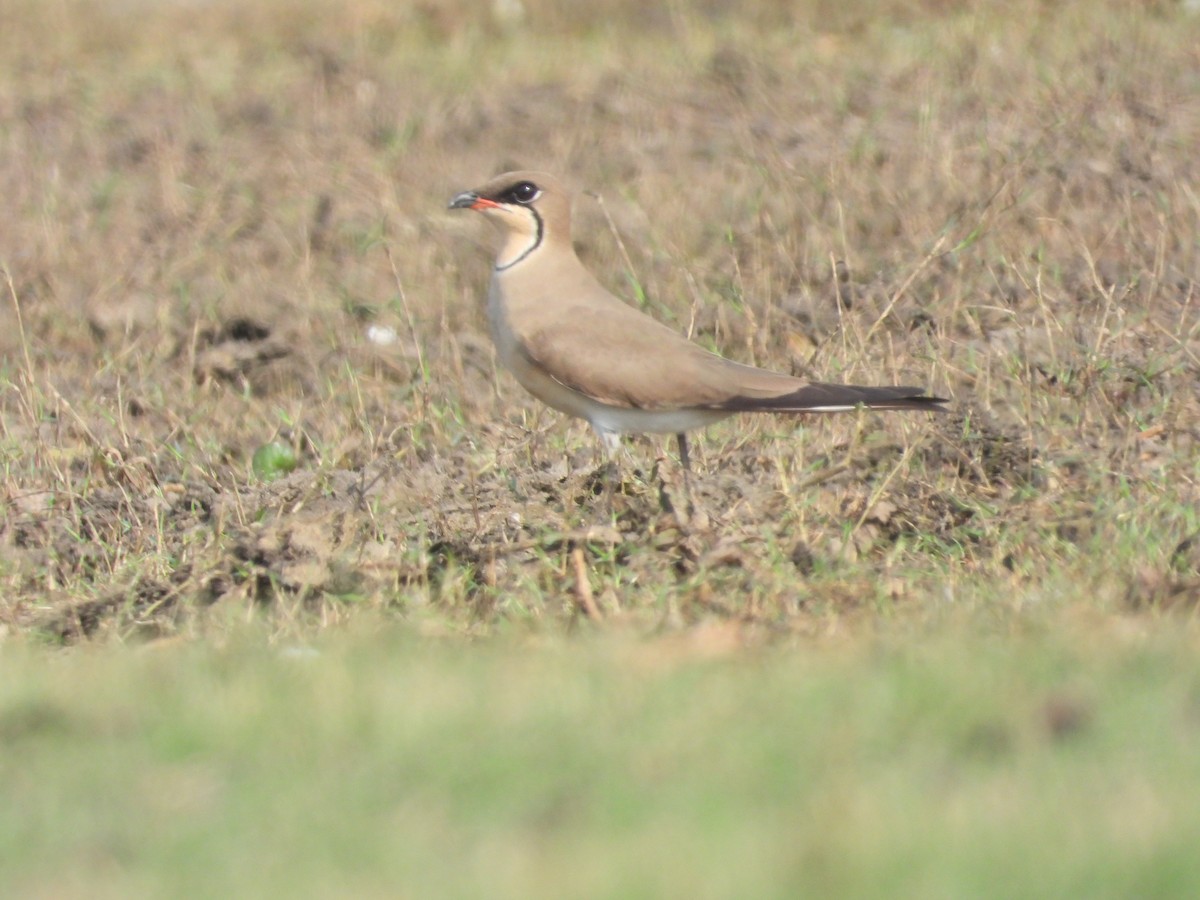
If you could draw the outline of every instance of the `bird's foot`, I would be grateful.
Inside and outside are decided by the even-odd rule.
[[[711,526],[710,517],[701,504],[697,503],[691,490],[690,480],[685,470],[676,469],[664,474],[663,456],[656,461],[651,477],[656,481],[660,508],[664,514],[672,516],[680,529],[690,532],[708,531]]]

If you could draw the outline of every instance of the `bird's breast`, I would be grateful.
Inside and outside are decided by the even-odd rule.
[[[590,419],[597,402],[555,380],[543,369],[532,361],[525,348],[518,326],[513,320],[512,310],[506,299],[502,283],[494,277],[489,290],[487,314],[491,336],[500,361],[526,390],[539,400],[560,411],[581,418]]]

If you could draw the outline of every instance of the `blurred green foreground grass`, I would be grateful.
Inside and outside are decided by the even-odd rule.
[[[422,640],[386,628],[381,635],[344,635],[313,647],[272,647],[256,637],[234,637],[226,648],[95,649],[54,658],[21,650],[0,658],[0,824],[4,896],[489,896],[826,896],[1188,896],[1200,886],[1200,808],[1188,786],[1200,777],[1200,673],[1191,629],[1098,636],[1096,628],[1044,633],[1027,625],[1025,634],[892,634],[804,648],[734,649],[723,627],[652,641],[612,637],[468,644]]]

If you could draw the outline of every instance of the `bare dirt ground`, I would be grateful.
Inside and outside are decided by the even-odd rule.
[[[263,612],[281,632],[379,615],[463,633],[601,617],[649,629],[728,621],[760,634],[817,632],[883,615],[1057,607],[1122,618],[1193,606],[1200,595],[1200,154],[1200,21],[1175,4],[893,4],[873,13],[760,3],[731,18],[700,8],[642,15],[636,3],[568,13],[530,2],[521,14],[446,2],[402,10],[364,1],[340,5],[21,4],[0,16],[0,264],[3,268],[0,618],[9,632],[65,640],[183,635]],[[826,380],[919,384],[953,400],[951,415],[732,420],[699,437],[696,486],[710,522],[680,521],[677,464],[658,439],[629,440],[612,520],[606,516],[595,444],[586,427],[539,408],[496,364],[481,315],[493,237],[481,222],[444,211],[451,193],[515,166],[558,171],[579,189],[576,242],[603,282],[726,356]],[[253,452],[275,439],[295,450],[296,471],[268,482],[252,471]]]

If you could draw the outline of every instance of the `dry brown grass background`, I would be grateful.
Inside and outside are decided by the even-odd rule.
[[[574,623],[587,597],[605,620],[647,629],[730,622],[737,635],[808,634],[904,615],[923,622],[960,609],[1005,621],[1043,609],[1115,621],[1193,605],[1200,590],[1200,194],[1200,18],[1171,3],[748,3],[735,14],[720,4],[524,3],[522,17],[485,3],[70,3],[10,2],[0,16],[0,265],[4,268],[0,613],[9,632],[64,639],[200,634],[262,609],[281,634],[378,614],[452,632]],[[729,357],[824,379],[922,384],[953,401],[954,415],[938,418],[861,415],[806,421],[744,418],[710,429],[699,442],[697,488],[714,521],[708,530],[680,526],[659,500],[676,489],[676,468],[657,439],[631,440],[614,527],[598,527],[594,443],[585,426],[538,407],[495,362],[481,313],[493,237],[480,222],[444,211],[450,194],[513,166],[556,170],[579,190],[576,243],[602,281]],[[293,446],[301,464],[290,476],[265,485],[250,470],[253,451],[275,438]],[[390,346],[366,338],[372,324],[396,331]]]

